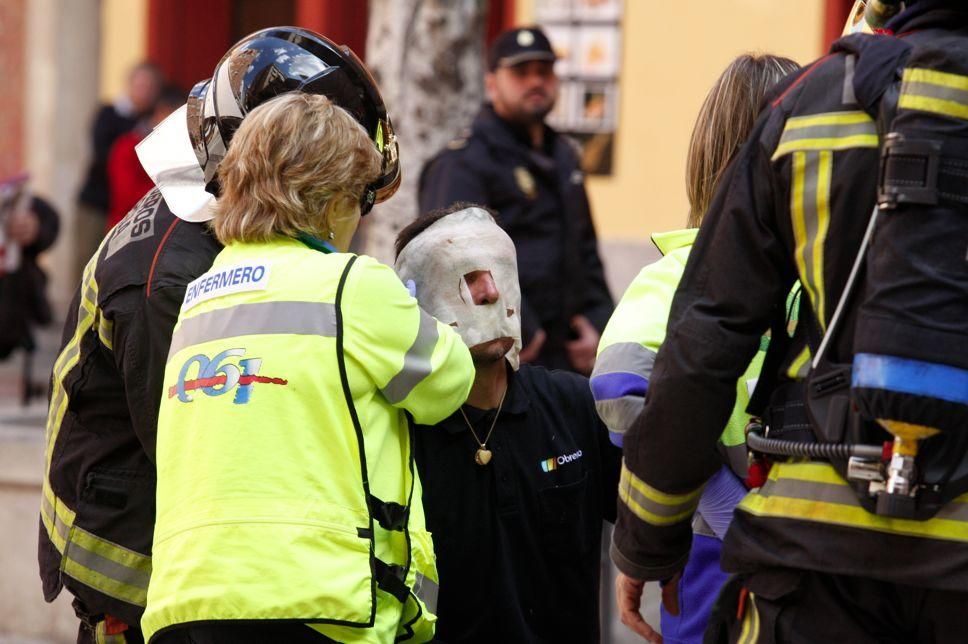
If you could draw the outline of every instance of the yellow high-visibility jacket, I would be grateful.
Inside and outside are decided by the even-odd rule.
[[[188,286],[170,349],[158,429],[157,462],[157,515],[153,547],[153,568],[142,626],[147,640],[168,627],[212,620],[301,620],[339,642],[388,642],[399,636],[424,641],[432,638],[437,577],[430,535],[425,529],[420,484],[414,467],[408,413],[419,423],[433,425],[449,415],[465,400],[475,375],[469,352],[456,333],[421,310],[391,269],[369,258],[318,252],[295,240],[230,245],[220,253],[210,271]]]

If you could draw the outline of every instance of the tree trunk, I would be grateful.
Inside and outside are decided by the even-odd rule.
[[[398,232],[418,215],[417,184],[423,164],[468,125],[480,106],[483,97],[485,0],[370,0],[367,45],[367,64],[379,86],[398,136],[402,169],[402,183],[396,195],[386,202],[376,206],[361,228],[361,251],[392,265],[394,241]]]

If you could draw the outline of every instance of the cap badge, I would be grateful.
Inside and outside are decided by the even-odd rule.
[[[528,47],[534,44],[535,39],[534,35],[531,31],[523,30],[518,32],[516,40],[519,46]]]

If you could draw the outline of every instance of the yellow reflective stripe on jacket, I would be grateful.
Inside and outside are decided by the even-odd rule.
[[[643,410],[648,381],[651,376],[656,353],[639,342],[618,342],[608,345],[604,341],[600,343],[598,356],[589,383],[593,393],[597,413],[611,432],[618,433],[625,433]]]
[[[864,111],[843,111],[791,118],[787,120],[779,143],[772,157],[772,161],[797,151],[836,150],[855,148],[876,148],[880,144],[874,120]]]
[[[947,116],[968,120],[968,76],[921,68],[904,69],[902,86],[898,104],[899,108],[930,112]]]
[[[70,536],[70,531],[77,514],[69,508],[55,496],[48,483],[45,479],[43,486],[41,502],[41,517],[48,535],[58,552],[63,553]]]
[[[817,152],[794,151],[792,163],[791,218],[796,247],[794,254],[800,280],[807,292],[822,330],[826,328],[826,312],[824,272],[824,245],[829,228],[831,179],[833,159],[830,149]]]
[[[45,481],[41,503],[41,515],[45,528],[55,547],[62,556],[61,567],[64,573],[106,595],[140,606],[144,606],[151,569],[151,558],[102,538],[73,524],[77,514],[55,495]]]
[[[748,595],[749,605],[745,612],[743,619],[741,632],[736,644],[756,644],[759,638],[760,624],[760,619],[756,605],[754,593],[750,592]]]
[[[805,346],[790,365],[787,371],[787,377],[794,379],[800,379],[805,378],[809,371],[810,367],[811,352],[809,346]]]
[[[98,330],[98,335],[101,342],[106,348],[113,351],[113,321],[105,319],[98,310],[97,314]]]
[[[432,364],[432,357],[438,341],[437,321],[420,308],[420,320],[417,335],[404,357],[403,365],[398,373],[393,376],[380,391],[390,404],[397,404],[407,398],[411,391],[433,371]]]
[[[97,313],[97,298],[98,288],[94,276],[97,254],[94,255],[85,267],[83,275],[76,327],[73,335],[55,361],[52,373],[52,393],[48,413],[46,430],[45,473],[49,471],[53,451],[68,403],[64,381],[69,373],[77,364],[80,357],[81,342],[86,333],[93,327]]]
[[[623,460],[619,486],[619,499],[639,518],[647,523],[658,526],[668,526],[688,519],[695,512],[703,488],[684,494],[668,494],[648,485],[629,470]]]
[[[968,542],[968,493],[949,503],[932,519],[921,521],[883,517],[868,512],[860,506],[853,491],[829,464],[812,463],[777,463],[773,465],[766,484],[758,491],[747,495],[739,505],[739,509],[757,516],[820,522],[901,535]]]

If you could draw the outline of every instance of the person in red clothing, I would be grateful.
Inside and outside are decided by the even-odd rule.
[[[120,136],[112,146],[109,154],[107,167],[109,190],[109,205],[105,231],[110,231],[148,191],[155,187],[153,182],[142,167],[135,150],[138,143],[169,115],[185,102],[186,94],[175,88],[169,88],[163,90],[152,112],[130,131]]]

